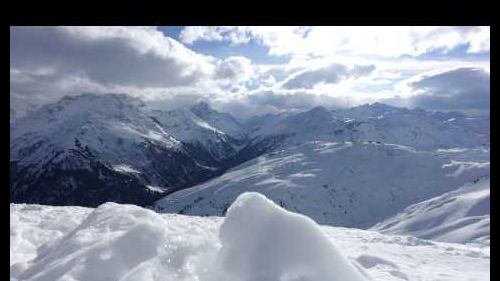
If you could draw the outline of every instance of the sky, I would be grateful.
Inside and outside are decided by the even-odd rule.
[[[241,26],[98,27],[65,27],[10,27],[10,88],[11,112],[23,112],[27,109],[54,102],[65,96],[86,93],[123,93],[140,98],[153,107],[172,109],[204,101],[219,110],[226,111],[243,118],[270,113],[302,111],[320,105],[330,108],[341,108],[376,102],[404,107],[448,111],[459,111],[469,114],[489,114],[490,98],[490,27],[460,27],[338,26],[299,26],[259,27]]]

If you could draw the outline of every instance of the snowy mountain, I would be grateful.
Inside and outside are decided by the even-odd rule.
[[[451,161],[436,154],[416,151],[412,148],[396,145],[371,142],[357,143],[350,142],[338,143],[315,141],[305,143],[263,155],[231,169],[221,176],[196,186],[173,193],[155,203],[154,209],[161,212],[169,212],[194,215],[223,215],[230,204],[238,195],[247,191],[253,191],[261,193],[285,208],[309,216],[319,223],[350,227],[367,228],[402,211],[405,207],[440,195],[458,188],[464,184],[489,175],[489,163],[475,163]]]
[[[372,229],[384,233],[412,235],[417,237],[439,241],[455,242],[459,243],[472,242],[489,245],[490,235],[490,179],[486,178],[465,185],[456,190],[451,191],[431,199],[415,204],[409,206],[402,212],[391,218],[377,224]]]
[[[197,149],[199,151],[206,151],[209,153],[205,157],[208,162],[213,161],[215,165],[225,166],[224,161],[236,155],[245,143],[246,139],[243,135],[236,134],[234,137],[224,131],[228,127],[231,132],[231,126],[222,125],[221,129],[213,126],[193,113],[192,109],[190,110],[185,108],[171,111],[164,111],[156,110],[148,113],[159,125],[170,133],[178,140]],[[204,115],[204,117],[213,116],[209,114],[216,112],[212,110]],[[220,122],[214,122],[220,126]],[[210,117],[209,120],[214,119]],[[236,137],[243,137],[238,139]]]
[[[413,217],[414,208],[421,214],[428,213],[427,200],[441,200],[463,185],[489,175],[489,118],[469,117],[453,112],[432,112],[399,108],[376,103],[347,109],[330,110],[320,107],[294,114],[271,114],[252,118],[241,123],[230,114],[218,112],[202,102],[188,108],[149,111],[140,100],[117,94],[97,95],[86,94],[74,97],[67,97],[56,103],[42,107],[11,123],[10,150],[11,202],[63,205],[95,206],[108,201],[153,206],[157,211],[201,215],[222,215],[237,196],[247,191],[258,191],[287,209],[307,215],[320,223],[342,226],[368,228],[380,223],[384,231],[447,240],[455,229],[473,228],[472,234],[449,241],[469,242],[479,237],[487,237],[488,228],[487,219],[470,226],[465,221],[476,222],[466,214],[461,217],[450,217],[450,231],[426,232],[418,228],[418,217]],[[436,223],[446,215],[436,214]]]
[[[233,139],[238,140],[245,142],[247,138],[245,129],[231,114],[227,113],[219,112],[211,108],[207,103],[203,102],[199,102],[199,103],[191,107],[190,110],[192,112],[200,118],[204,120],[209,124],[218,129],[224,132]]]
[[[249,133],[248,132],[249,138],[259,137],[258,136],[267,131],[278,123],[278,122],[291,115],[292,114],[281,113],[279,114],[267,114],[259,116],[254,116],[243,121],[243,123]]]
[[[39,107],[31,103],[25,98],[23,98],[17,95],[11,95],[10,98],[10,123],[25,116],[36,109]]]
[[[85,94],[75,97],[67,97],[54,104],[45,106],[11,124],[10,148],[11,168],[11,201],[16,202],[26,202],[63,205],[74,204],[86,206],[95,206],[107,201],[112,201],[144,205],[150,203],[163,192],[198,183],[221,173],[223,168],[216,166],[217,162],[209,157],[213,151],[205,151],[205,147],[196,147],[178,140],[169,132],[170,128],[164,126],[141,109],[142,103],[125,95],[110,94],[102,95]],[[177,114],[184,126],[190,126],[181,116]],[[198,125],[208,126],[198,119],[193,119]],[[170,120],[170,125],[180,122]],[[178,134],[182,140],[187,137]],[[177,134],[179,130],[171,129]],[[205,138],[205,134],[198,137]]]
[[[445,281],[490,280],[490,246],[485,247],[428,241],[409,236],[384,235],[377,232],[335,227],[319,226],[307,217],[286,211],[259,194],[248,193],[239,197],[229,208],[225,218],[213,217],[199,217],[170,214],[160,214],[132,205],[104,204],[95,209],[76,207],[59,207],[19,204],[10,204],[11,229],[10,234],[10,281],[94,280],[140,280],[145,281],[174,280],[178,281],[197,280],[201,281],[230,280],[248,281],[261,280],[357,281],[362,280],[387,281],[410,280],[441,280]]]
[[[430,112],[418,109],[411,110],[377,103],[345,109],[329,110],[320,106],[304,112],[289,116],[277,122],[272,126],[260,131],[258,135],[252,139],[252,145],[249,150],[264,147],[271,150],[280,145],[294,145],[309,141],[332,141],[336,142],[349,141],[357,142],[370,141],[398,144],[412,147],[418,150],[433,151],[437,149],[445,149],[459,147],[484,147],[489,148],[490,131],[489,130],[489,117],[481,117],[471,118],[459,113],[452,112],[448,113]]]

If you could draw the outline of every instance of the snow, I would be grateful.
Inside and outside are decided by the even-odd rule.
[[[490,178],[485,178],[474,183],[470,183],[463,186],[458,189],[428,200],[407,207],[404,211],[389,219],[377,224],[373,229],[384,233],[401,234],[407,234],[437,241],[445,241],[461,243],[472,243],[489,245],[490,239]]]
[[[213,221],[193,218],[184,220],[175,216],[166,216],[162,217],[152,211],[131,205],[120,205],[113,203],[106,203],[93,210],[89,209],[89,213],[74,230],[66,232],[64,237],[51,241],[51,246],[40,246],[45,250],[37,253],[37,258],[25,264],[14,264],[11,268],[11,277],[20,280],[91,280],[95,281],[104,280],[192,280],[202,273],[203,263],[208,260],[205,255],[216,252],[216,236],[215,225]],[[60,207],[61,211],[67,208],[65,216],[71,216],[72,207]],[[13,272],[12,268],[19,270]]]
[[[236,145],[226,133],[208,123],[199,117],[190,110],[185,108],[169,111],[154,110],[147,114],[152,117],[176,139],[184,142],[196,145],[200,145],[207,149],[216,159],[223,159],[232,156],[238,152]],[[210,111],[211,114],[218,114],[214,111]]]
[[[12,175],[21,170],[15,177],[12,187],[18,195],[43,181],[53,171],[66,170],[72,172],[76,170],[88,170],[94,176],[102,177],[91,164],[98,162],[108,169],[123,174],[109,173],[113,179],[126,178],[136,178],[141,184],[153,186],[171,186],[180,187],[203,181],[227,165],[224,161],[234,156],[245,144],[245,140],[234,140],[224,132],[200,118],[188,109],[181,109],[167,112],[163,111],[151,112],[138,105],[136,99],[121,94],[84,94],[73,97],[67,97],[53,104],[44,106],[11,124],[10,135],[10,157],[13,168]],[[228,116],[207,108],[206,114],[208,119],[214,116]],[[115,200],[120,200],[124,197],[117,192]],[[232,120],[218,119],[222,125]],[[79,157],[79,150],[85,151],[85,156]],[[143,204],[132,199],[124,202],[129,202]],[[55,172],[53,177],[63,177]],[[42,198],[34,202],[45,202]],[[27,186],[24,182],[31,182]]]
[[[128,165],[124,164],[119,164],[121,165],[115,165],[113,166],[113,170],[124,173],[140,173],[140,172]]]
[[[416,109],[412,110],[388,106],[383,104],[372,104],[330,111],[320,106],[313,109],[286,117],[264,130],[259,131],[256,142],[263,141],[285,135],[285,144],[298,144],[308,141],[329,141],[333,142],[346,141],[375,141],[400,144],[427,151],[450,148],[458,146],[463,147],[472,147],[489,146],[489,137],[490,131],[489,118],[481,118],[470,120],[460,113],[436,113]],[[453,118],[454,122],[444,122]]]
[[[490,158],[490,149],[483,147],[467,148],[463,148],[455,147],[457,148],[443,149],[439,149],[435,152],[440,155],[449,159],[458,161],[481,162],[489,162]]]
[[[74,97],[67,97],[56,103],[44,106],[32,114],[18,120],[11,125],[10,134],[10,159],[17,162],[17,165],[29,167],[33,170],[32,175],[43,172],[43,168],[65,158],[75,146],[75,138],[84,147],[88,147],[94,155],[103,162],[118,167],[119,172],[131,173],[142,176],[154,181],[159,176],[154,173],[151,162],[142,146],[145,142],[151,142],[164,149],[173,150],[179,150],[183,145],[159,127],[135,104],[139,101],[124,95],[112,94],[97,95],[91,94],[85,94]],[[132,167],[132,169],[124,168],[119,167]],[[141,173],[133,173],[134,170]]]
[[[63,207],[17,204],[11,204],[11,281],[26,280],[84,280],[199,281],[232,280],[238,281],[269,280],[439,280],[445,281],[490,280],[490,247],[428,241],[409,236],[387,235],[372,231],[318,225],[305,216],[286,211],[261,195],[253,193],[247,193],[240,196],[228,210],[226,218],[212,217],[199,217],[169,214],[160,214],[136,206],[107,203],[95,209],[68,206]]]
[[[161,187],[149,185],[145,185],[148,189],[154,192],[158,192],[162,193],[166,191],[166,189]]]
[[[191,107],[190,110],[192,112],[211,126],[216,128],[235,139],[245,139],[246,135],[244,127],[229,113],[219,112],[211,108],[207,103],[203,102],[199,102],[199,103]]]
[[[216,259],[215,274],[212,275],[213,280],[269,281],[278,280],[306,280],[315,281],[326,280],[361,281],[366,279],[359,272],[338,250],[328,239],[317,224],[307,217],[284,210],[262,195],[257,193],[244,193],[238,197],[228,210],[226,218],[220,229],[220,238],[222,247]]]
[[[235,167],[218,177],[199,185],[172,193],[155,203],[155,210],[162,212],[179,213],[195,215],[223,215],[225,210],[238,195],[248,191],[259,192],[289,210],[307,215],[319,223],[341,226],[367,228],[402,211],[406,207],[435,197],[458,188],[467,182],[489,175],[489,163],[471,164],[455,162],[431,153],[419,152],[405,146],[388,144],[341,142],[337,143],[316,141],[288,147],[284,150],[264,155]]]
[[[187,189],[170,194],[155,204],[154,210],[194,215],[226,215],[225,218],[159,214],[136,206],[107,203],[95,209],[17,204],[11,204],[11,280],[195,280],[199,281],[234,280],[489,280],[490,208],[490,181],[489,118],[466,118],[462,114],[410,110],[375,104],[331,111],[321,107],[296,114],[267,115],[249,120],[246,128],[230,115],[213,110],[205,103],[177,110],[145,112],[134,100],[122,95],[87,95],[62,99],[56,104],[45,106],[11,123],[11,159],[27,169],[28,178],[40,175],[48,164],[62,160],[75,145],[75,139],[115,171],[145,179],[150,193],[162,193],[168,190],[143,147],[148,144],[167,153],[183,151],[192,146],[219,162],[238,159],[240,151],[267,151],[262,155],[233,168],[221,176]],[[215,165],[194,159],[191,163],[212,172],[218,169]],[[75,159],[65,169],[89,168]],[[268,140],[277,140],[280,146],[267,150]],[[369,229],[343,228],[338,226]]]
[[[451,162],[442,166],[444,168],[454,168],[455,171],[451,174],[450,175],[454,176],[458,176],[474,169],[479,169],[477,170],[484,169],[489,169],[490,165],[490,162],[482,162],[484,163],[476,162],[470,162],[458,161],[452,160]]]
[[[47,242],[60,238],[78,226],[92,209],[81,207],[67,207],[67,208],[38,205],[22,204],[10,204],[10,262],[11,266],[15,262],[25,262],[32,259],[36,256],[36,249],[41,245]]]

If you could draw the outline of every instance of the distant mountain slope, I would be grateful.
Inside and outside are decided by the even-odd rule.
[[[418,152],[409,147],[371,142],[359,143],[337,143],[314,141],[295,146],[289,146],[281,150],[269,153],[240,165],[230,170],[223,175],[200,185],[173,193],[155,203],[154,209],[161,212],[169,212],[198,215],[222,215],[231,202],[240,194],[247,191],[255,191],[260,192],[287,209],[308,215],[320,223],[353,227],[367,228],[403,210],[406,206],[429,199],[455,189],[467,182],[489,175],[489,164],[468,165],[458,162],[452,162],[439,156],[424,152]]]
[[[320,106],[307,111],[283,118],[277,122],[273,117],[274,125],[261,130],[252,140],[251,151],[265,146],[270,150],[279,145],[294,145],[309,141],[352,141],[356,142],[371,141],[398,144],[412,147],[418,150],[435,151],[433,150],[460,147],[489,147],[490,132],[489,127],[489,118],[485,117],[469,118],[460,113],[450,113],[430,112],[418,109],[411,110],[389,106],[382,104],[376,103],[345,109],[341,109],[330,111]]]
[[[372,229],[385,233],[396,234],[404,234],[432,240],[463,243],[468,242],[489,243],[490,237],[490,179],[486,178],[465,185],[456,190],[451,191],[431,199],[409,206],[402,212],[391,218],[377,224]]]
[[[249,177],[235,178],[230,181],[236,188],[229,198],[244,189],[246,182],[268,186],[284,181],[278,188],[285,190],[287,195],[308,193],[296,186],[304,186],[308,179],[319,177],[327,187],[316,195],[303,195],[302,201],[309,203],[326,198],[336,198],[328,205],[343,211],[324,210],[318,207],[313,216],[323,222],[369,226],[377,219],[369,212],[378,213],[375,209],[363,210],[366,221],[344,212],[346,200],[328,193],[330,189],[340,192],[336,184],[343,184],[342,196],[350,196],[349,180],[356,178],[355,186],[364,185],[377,175],[389,182],[392,189],[408,181],[414,187],[418,181],[410,171],[417,170],[420,182],[429,173],[435,186],[440,186],[435,193],[411,193],[396,199],[388,196],[384,199],[402,201],[379,213],[381,217],[394,215],[393,211],[446,192],[464,183],[462,176],[454,177],[449,187],[450,177],[443,177],[445,169],[439,168],[452,160],[482,162],[489,162],[489,118],[470,118],[458,113],[445,113],[403,109],[380,104],[366,105],[348,109],[328,110],[320,106],[302,113],[268,115],[254,118],[241,123],[230,114],[216,111],[203,102],[190,107],[167,111],[162,110],[148,111],[140,100],[117,94],[85,94],[78,96],[64,98],[56,103],[39,108],[10,124],[10,201],[47,204],[95,206],[106,201],[147,205],[174,191],[199,184],[222,174],[228,169],[251,159],[238,168],[255,165],[262,159],[282,163],[281,155],[298,155],[302,166],[294,166],[293,173],[282,179],[280,173],[284,168],[277,164],[264,173]],[[315,146],[334,146],[334,162],[317,153]],[[398,164],[390,163],[395,158],[370,159],[371,155],[412,155],[398,159]],[[355,177],[349,175],[351,166],[369,164],[366,169],[357,169]],[[211,182],[234,176],[234,171]],[[183,207],[175,207],[172,211],[182,211]],[[324,171],[316,175],[315,168]],[[338,178],[329,178],[335,172]],[[380,168],[387,166],[388,172]],[[425,183],[428,189],[432,183]],[[430,152],[425,154],[416,151]]]
[[[205,156],[205,160],[214,162],[213,165],[219,165],[224,166],[224,161],[234,156],[238,153],[241,146],[245,144],[245,138],[237,139],[224,131],[224,128],[220,129],[207,122],[196,115],[190,109],[177,109],[179,110],[165,111],[156,110],[148,113],[159,125],[170,133],[174,137],[185,144],[193,147],[200,151],[205,151],[209,154]],[[201,154],[197,156],[203,157]]]
[[[246,129],[229,113],[219,112],[211,108],[208,104],[204,102],[200,102],[190,108],[190,111],[209,124],[218,129],[226,133],[226,134],[234,139],[244,141],[247,137],[246,133]]]

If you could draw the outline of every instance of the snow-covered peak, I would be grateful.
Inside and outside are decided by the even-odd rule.
[[[211,113],[214,111],[209,105],[209,104],[203,101],[201,101],[191,107],[190,109],[196,114],[202,115]]]
[[[162,111],[156,110],[149,113],[152,118],[156,122],[176,139],[196,146],[200,145],[205,149],[217,160],[221,160],[233,156],[238,150],[238,146],[233,139],[224,132],[208,123],[195,114],[191,110],[184,108],[170,111]]]
[[[403,114],[408,111],[407,109],[395,107],[381,103],[377,102],[370,104],[366,104],[350,108],[342,109],[335,111],[334,115],[343,118],[351,118],[359,121],[363,120],[363,121],[367,120],[371,118],[376,118],[390,113],[394,114]]]
[[[370,104],[365,104],[358,107],[361,108],[368,108],[372,110],[381,110],[379,111],[386,110],[392,110],[397,109],[397,107],[391,106],[384,103],[379,102],[375,102]]]
[[[268,114],[258,116],[254,116],[244,121],[244,126],[245,126],[250,137],[251,138],[257,137],[261,135],[280,121],[290,115],[285,113],[281,113],[277,114],[268,113]]]
[[[76,143],[91,150],[93,154],[113,164],[127,164],[140,165],[146,162],[145,156],[137,153],[140,144],[149,141],[166,148],[178,148],[181,144],[140,110],[141,101],[121,94],[84,94],[78,96],[66,97],[56,103],[44,106],[11,124],[10,145],[11,161],[28,164],[38,163],[38,165],[54,160],[53,155],[65,156],[60,153],[76,147]]]
[[[21,134],[28,131],[34,131],[44,130],[64,124],[71,125],[75,127],[80,126],[90,121],[103,122],[109,120],[130,120],[130,118],[141,114],[138,108],[141,103],[140,101],[123,94],[104,94],[100,95],[94,94],[83,94],[78,96],[67,96],[55,103],[43,106],[29,115],[14,122],[11,127],[11,135],[17,136],[17,134]]]
[[[322,106],[318,106],[308,111],[289,116],[283,119],[263,132],[261,137],[282,135],[292,137],[295,144],[307,141],[318,140],[324,140],[326,136],[332,134],[335,128],[341,125],[341,122],[333,118],[332,113]]]
[[[314,116],[318,116],[318,118],[329,116],[331,115],[330,111],[324,107],[322,106],[317,106],[308,111],[308,114]]]
[[[181,127],[185,127],[187,129],[200,129],[207,130],[219,134],[224,135],[225,133],[212,126],[189,110],[187,109],[179,109],[175,110],[169,111],[154,110],[148,114],[154,118],[165,126],[165,128],[175,130]],[[193,138],[197,137],[196,135],[192,135]]]
[[[231,114],[217,111],[213,109],[205,102],[200,102],[190,108],[191,112],[192,112],[200,118],[212,126],[224,132],[228,135],[235,139],[242,140],[246,138],[246,134],[245,129]]]
[[[489,147],[489,118],[467,118],[461,113],[437,113],[420,109],[413,109],[399,108],[379,103],[373,103],[345,109],[340,109],[329,111],[323,107],[316,107],[308,111],[299,113],[282,119],[270,126],[259,125],[266,130],[257,130],[252,134],[257,137],[255,143],[268,141],[279,136],[284,137],[281,142],[295,144],[311,141],[370,141],[400,144],[413,147],[420,150],[434,150],[442,148],[463,147]]]
[[[134,109],[143,105],[142,101],[124,94],[111,93],[105,94],[98,94],[87,93],[76,96],[67,96],[63,98],[58,102],[42,107],[44,112],[53,116],[61,115],[66,114],[75,114],[85,112],[89,114],[103,114],[112,115],[127,110]]]

